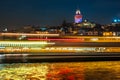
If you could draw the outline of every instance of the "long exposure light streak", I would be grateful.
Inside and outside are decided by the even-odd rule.
[[[50,42],[40,41],[0,41],[0,45],[1,47],[8,46],[14,47],[15,46],[22,46],[31,45],[29,46],[37,45],[35,46],[40,45],[49,45],[56,44],[54,42]]]
[[[59,36],[59,34],[44,34],[46,33],[42,34],[44,33],[38,34],[32,33],[34,34],[30,33],[0,33],[0,36],[24,36],[22,35],[27,36]]]
[[[66,39],[61,39],[63,38],[57,39],[46,39],[34,38],[28,38],[29,41],[60,41],[73,42],[80,42],[84,41],[84,38],[78,39],[68,39],[70,38]]]

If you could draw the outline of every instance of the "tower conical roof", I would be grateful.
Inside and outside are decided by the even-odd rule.
[[[80,10],[76,10],[76,14],[81,14]]]

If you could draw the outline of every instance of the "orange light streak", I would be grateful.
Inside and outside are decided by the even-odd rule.
[[[33,41],[41,41],[39,40],[44,41],[60,41],[73,42],[79,42],[84,41],[84,38],[78,39],[68,39],[70,38],[66,39],[46,39],[34,38],[28,38],[28,40]]]

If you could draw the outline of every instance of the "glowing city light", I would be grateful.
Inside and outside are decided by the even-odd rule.
[[[117,18],[112,21],[115,23],[120,23],[120,19]]]
[[[59,34],[47,34],[43,33],[39,34],[36,34],[32,33],[34,34],[30,33],[0,33],[0,36],[59,36]]]
[[[0,41],[0,44],[1,48],[4,47],[2,48],[10,46],[8,47],[11,47],[18,46],[16,47],[22,46],[20,47],[25,46],[23,47],[28,46],[32,46],[30,47],[34,46],[38,46],[51,45],[56,44],[54,42],[50,42],[40,41]]]

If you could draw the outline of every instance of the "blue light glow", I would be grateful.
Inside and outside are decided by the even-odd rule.
[[[117,19],[114,19],[114,22],[117,22]]]
[[[120,19],[117,18],[112,21],[115,23],[120,23]]]
[[[79,23],[82,22],[82,18],[78,19],[75,19],[75,23]]]

